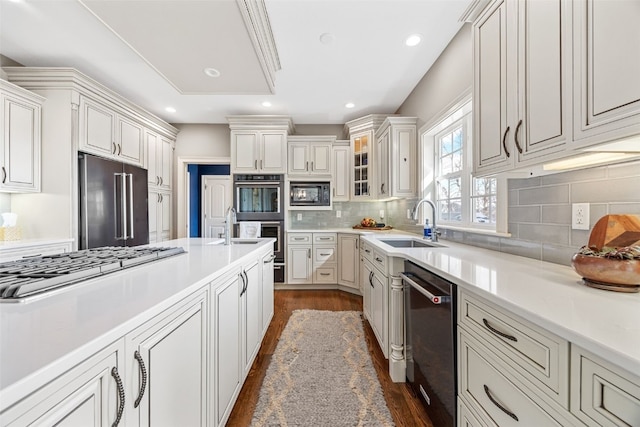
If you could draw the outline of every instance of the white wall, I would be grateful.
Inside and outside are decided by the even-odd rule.
[[[228,124],[173,124],[179,131],[176,142],[176,146],[174,156],[177,160],[178,157],[230,157],[230,130]]]

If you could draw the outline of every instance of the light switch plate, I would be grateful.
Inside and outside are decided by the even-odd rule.
[[[341,212],[340,210],[336,210],[336,216],[337,218],[341,218]]]
[[[572,203],[572,229],[581,230],[589,230],[590,219],[589,216],[589,203]]]
[[[297,221],[301,221],[302,219],[302,213],[298,213],[297,216]]]

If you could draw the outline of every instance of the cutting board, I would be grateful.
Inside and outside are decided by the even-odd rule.
[[[358,225],[356,225],[351,228],[356,229],[366,230],[379,231],[383,231],[390,230],[394,227],[389,226],[381,227],[365,227]]]
[[[635,245],[640,245],[640,215],[622,214],[620,215],[605,215],[597,221],[592,230],[589,239],[589,247],[601,250],[603,246],[617,248]]]

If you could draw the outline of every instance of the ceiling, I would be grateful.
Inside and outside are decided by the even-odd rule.
[[[227,123],[227,115],[266,114],[289,115],[296,124],[339,124],[367,114],[395,112],[463,24],[459,20],[471,0],[0,0],[0,54],[26,66],[73,67],[171,123]],[[405,38],[420,33],[423,42],[412,48],[404,44]],[[203,72],[206,67],[220,71],[219,77],[210,77]],[[344,107],[349,101],[356,105],[351,109]],[[270,101],[271,107],[262,106],[263,101]],[[172,106],[176,112],[165,111]]]

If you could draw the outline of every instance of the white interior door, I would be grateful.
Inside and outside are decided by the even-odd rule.
[[[211,175],[203,175],[201,181],[202,219],[202,224],[201,237],[208,237],[217,238],[223,235],[225,215],[227,208],[233,204],[231,176]]]

